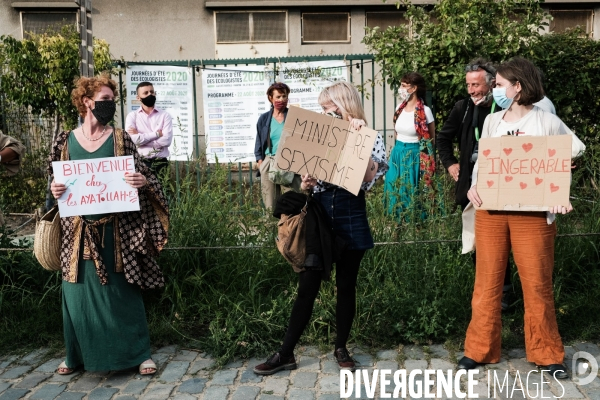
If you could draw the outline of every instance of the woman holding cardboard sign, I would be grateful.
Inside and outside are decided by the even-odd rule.
[[[257,123],[257,133],[254,151],[258,166],[261,178],[261,190],[263,202],[266,209],[273,209],[277,198],[281,193],[281,186],[273,182],[269,179],[269,170],[274,159],[282,133],[288,109],[288,96],[290,92],[290,88],[284,83],[277,82],[273,84],[268,88],[267,93],[268,99],[271,104],[270,110],[260,116]]]
[[[422,182],[427,187],[433,187],[432,178],[435,168],[433,145],[433,139],[435,135],[435,127],[434,118],[431,110],[424,102],[426,87],[424,78],[418,72],[412,72],[402,76],[399,91],[400,102],[394,114],[393,122],[395,127],[396,139],[390,158],[390,166],[385,178],[385,189],[384,196],[387,214],[392,215],[398,222],[410,219],[408,214],[418,215],[417,220],[425,217],[424,211],[418,201],[418,190]]]
[[[573,210],[570,204],[554,207],[548,212],[500,211],[477,210],[475,215],[476,271],[475,284],[472,302],[472,318],[465,339],[465,355],[459,362],[458,367],[462,369],[474,369],[480,364],[500,362],[501,353],[501,301],[504,275],[511,247],[521,280],[524,297],[525,319],[525,339],[527,359],[559,379],[568,378],[563,364],[564,349],[557,326],[553,294],[552,274],[554,263],[555,213],[565,214]],[[497,67],[496,85],[492,92],[496,103],[506,110],[487,116],[481,137],[496,137],[511,134],[538,136],[573,134],[572,147],[572,158],[580,155],[586,148],[559,118],[533,105],[542,98],[544,93],[538,69],[530,62],[522,58],[514,58]],[[471,188],[467,194],[471,203],[464,211],[464,221],[469,221],[468,214],[483,204],[476,187],[479,159],[474,168]],[[466,237],[471,231],[465,222],[463,234],[464,251],[473,249]]]
[[[50,161],[84,160],[133,155],[136,173],[124,172],[123,180],[138,191],[140,211],[78,216],[61,218],[62,244],[61,253],[62,275],[62,303],[64,332],[67,356],[56,372],[62,375],[73,373],[78,367],[88,370],[120,370],[137,366],[141,374],[152,374],[156,372],[156,366],[150,357],[150,342],[141,290],[164,286],[164,278],[154,259],[167,243],[169,216],[167,201],[156,177],[145,164],[128,134],[109,125],[114,117],[115,109],[116,83],[106,75],[93,78],[79,78],[72,93],[72,100],[83,120],[82,127],[59,134],[52,146]],[[51,190],[55,198],[62,201],[67,188],[64,183],[52,181]],[[53,175],[52,163],[48,172]]]
[[[340,258],[336,262],[336,287],[337,291],[336,322],[337,333],[334,356],[341,369],[355,370],[355,364],[346,347],[355,312],[357,278],[360,264],[366,250],[373,248],[374,245],[367,219],[365,193],[387,169],[386,155],[382,138],[378,134],[363,180],[360,192],[357,196],[338,186],[317,180],[309,175],[302,176],[302,190],[312,190],[314,199],[321,203],[331,219],[334,232],[346,242],[346,248]],[[320,270],[311,269],[299,273],[298,295],[294,304],[288,328],[281,348],[264,363],[255,367],[254,372],[261,375],[270,375],[284,369],[291,370],[297,367],[293,351],[311,317],[313,306],[321,284],[322,274]],[[338,82],[322,90],[318,101],[324,112],[338,118],[350,121],[355,130],[367,125],[358,90],[348,82]]]

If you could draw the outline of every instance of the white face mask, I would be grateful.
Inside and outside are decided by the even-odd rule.
[[[412,94],[408,92],[408,89],[402,87],[398,89],[398,94],[400,102],[403,103],[409,99],[411,95]]]
[[[472,100],[475,105],[479,105],[487,102],[493,97],[492,92],[488,92],[487,94],[479,99],[474,99],[476,98],[471,97]]]

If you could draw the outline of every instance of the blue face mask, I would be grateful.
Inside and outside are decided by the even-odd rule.
[[[511,105],[514,99],[515,98],[508,98],[506,94],[507,88],[502,87],[504,88],[494,88],[493,91],[493,96],[496,103],[497,104],[504,109],[508,109]]]

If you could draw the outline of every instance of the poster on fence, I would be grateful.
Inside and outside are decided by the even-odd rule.
[[[479,143],[477,191],[482,201],[481,209],[496,210],[545,211],[556,205],[568,206],[571,175],[571,159],[572,137],[568,135],[557,135],[553,136],[525,136],[521,137],[505,136],[494,138],[482,138]]]
[[[125,172],[135,172],[133,156],[120,156],[85,160],[63,161],[52,162],[55,182],[66,184],[67,190],[58,200],[60,216],[65,217],[80,215],[87,215],[102,214],[140,210],[138,194],[138,190],[126,183],[124,179]]]
[[[156,102],[155,107],[169,113],[173,121],[173,140],[169,150],[170,154],[169,161],[184,161],[192,158],[194,147],[194,108],[193,96],[194,90],[192,74],[194,69],[185,67],[152,65],[132,65],[127,68],[126,77],[127,101],[127,112],[135,111],[141,107],[141,102],[136,99],[136,88],[139,83],[146,81],[152,83],[156,94]]]
[[[359,193],[377,134],[374,130],[364,127],[358,131],[351,128],[350,122],[333,117],[295,107],[290,107],[284,126],[282,137],[278,147],[275,161],[278,169],[303,175],[308,173],[319,179],[342,187],[356,195]]]
[[[307,110],[318,112],[322,110],[318,102],[318,98],[322,89],[337,81],[348,81],[348,73],[346,62],[342,60],[331,60],[329,61],[320,61],[293,63],[282,63],[278,76],[278,80],[288,85],[291,90],[289,97],[289,104],[292,106],[297,106]]]
[[[254,153],[256,134],[256,124],[260,115],[269,110],[270,106],[266,93],[269,87],[272,76],[264,67],[256,66],[233,66],[231,67],[205,68],[202,72],[202,80],[207,161],[211,163],[250,162],[256,161]]]

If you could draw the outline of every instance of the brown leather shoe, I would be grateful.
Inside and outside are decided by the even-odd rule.
[[[356,368],[355,364],[355,360],[351,356],[346,348],[340,348],[334,351],[334,356],[340,368],[340,369],[354,371]]]
[[[281,356],[280,353],[276,353],[269,357],[266,362],[258,365],[254,367],[253,372],[259,375],[271,375],[281,370],[293,370],[297,368],[297,365],[293,354],[289,357]]]

